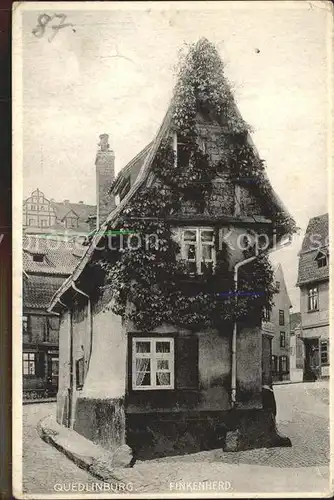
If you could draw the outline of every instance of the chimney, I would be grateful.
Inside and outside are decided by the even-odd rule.
[[[97,205],[96,228],[100,227],[109,214],[115,207],[115,201],[113,196],[108,193],[111,185],[115,177],[115,168],[114,166],[115,156],[114,152],[110,149],[109,142],[109,134],[100,134],[99,150],[98,148],[95,164],[96,166],[96,194]]]

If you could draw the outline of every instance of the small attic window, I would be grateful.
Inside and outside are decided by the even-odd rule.
[[[33,261],[36,262],[44,262],[44,255],[42,254],[34,254],[33,257]]]
[[[317,262],[318,268],[322,268],[328,266],[328,257],[325,253],[321,252],[319,252],[316,257],[315,259]]]

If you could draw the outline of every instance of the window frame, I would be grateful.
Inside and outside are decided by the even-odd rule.
[[[285,348],[286,346],[286,332],[284,331],[280,331],[280,346],[281,348]]]
[[[315,260],[319,269],[321,268],[328,267],[329,263],[329,259],[328,255],[324,252],[323,251],[319,251],[315,258]],[[323,265],[319,265],[322,261],[323,263]]]
[[[188,263],[195,262],[196,266],[196,272],[191,272],[192,275],[203,275],[205,271],[202,271],[202,262],[208,262],[212,263],[212,272],[214,272],[216,265],[216,245],[215,228],[208,226],[186,226],[180,228],[181,256],[182,260]],[[188,259],[186,253],[186,247],[187,241],[184,236],[186,231],[191,231],[195,232],[195,243],[196,255],[194,260]],[[202,260],[203,252],[203,246],[208,246],[212,248],[212,259],[206,261]],[[212,232],[212,242],[202,242],[201,235],[204,231],[208,231]],[[189,245],[190,239],[188,243]]]
[[[24,377],[36,377],[36,354],[35,352],[23,351],[22,356],[22,372]],[[31,373],[30,368],[30,363],[33,363],[33,370]],[[28,368],[28,373],[25,373],[25,369],[26,365]],[[25,356],[27,356],[26,360]]]
[[[280,309],[279,310],[279,326],[284,326],[285,324],[285,317],[284,310]]]
[[[272,374],[277,374],[278,372],[278,356],[274,354],[271,354],[271,370]]]
[[[329,344],[328,340],[320,340],[320,362],[321,366],[328,366],[329,364]],[[323,359],[323,354],[327,355],[326,356],[326,360],[324,362]],[[325,346],[325,349],[323,349],[323,346]]]
[[[174,337],[156,336],[148,336],[144,337],[138,336],[133,336],[131,340],[131,345],[132,353],[131,357],[132,361],[131,379],[131,387],[133,391],[171,390],[175,390],[175,341]],[[136,359],[151,359],[150,368],[150,373],[151,377],[150,379],[151,385],[137,385],[136,382],[137,377],[136,366]],[[160,385],[156,384],[156,376],[157,372],[162,371],[157,369],[157,361],[162,359],[167,359],[169,362],[169,368],[167,371],[170,375],[170,385]],[[150,353],[136,353],[136,346],[137,342],[150,342]],[[156,353],[156,342],[169,342],[170,346],[170,353]]]
[[[282,355],[280,356],[279,357],[279,364],[280,372],[281,374],[285,374],[289,373],[289,359],[287,355]],[[283,360],[285,363],[285,370],[283,370]]]
[[[307,308],[308,312],[312,312],[320,310],[319,309],[319,289],[317,285],[315,286],[310,287],[306,290],[308,291],[307,296]]]

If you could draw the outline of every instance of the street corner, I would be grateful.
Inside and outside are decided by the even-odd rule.
[[[51,415],[47,415],[38,421],[36,428],[39,435],[44,441],[50,444],[53,444],[61,429],[57,429],[57,424],[53,416]]]

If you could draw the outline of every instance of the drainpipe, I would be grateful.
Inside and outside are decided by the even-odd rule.
[[[231,405],[234,409],[236,402],[236,351],[237,329],[237,321],[234,321],[233,329],[232,342],[232,358],[231,381]],[[269,254],[276,250],[283,248],[291,244],[291,240],[290,238],[285,242],[281,242],[276,248],[276,246],[266,251],[259,252],[256,245],[256,254],[235,264],[234,269],[234,277],[235,293],[238,289],[238,272],[239,268],[251,262],[257,258],[261,255],[265,253]],[[237,303],[237,292],[235,298],[235,303]]]
[[[70,325],[70,386],[68,389],[68,408],[67,423],[67,427],[70,428],[71,422],[72,410],[73,388],[73,363],[72,359],[73,345],[73,338],[72,317],[72,313],[69,307],[63,302],[58,298],[58,302],[69,311],[70,319],[69,317]]]

